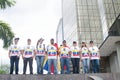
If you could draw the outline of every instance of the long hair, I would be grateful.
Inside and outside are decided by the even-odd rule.
[[[86,47],[87,47],[86,43],[84,42],[82,42],[82,44],[81,48]],[[84,43],[85,46],[83,46]]]

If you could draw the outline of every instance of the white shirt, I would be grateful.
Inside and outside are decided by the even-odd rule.
[[[24,50],[23,57],[28,58],[33,57],[34,56],[34,52],[35,48],[33,46],[29,45],[28,45],[24,47]]]
[[[60,58],[70,58],[70,53],[69,55],[70,49],[68,46],[64,47],[63,45],[60,49]]]
[[[39,44],[37,47],[36,57],[37,56],[45,56],[45,45],[43,44]]]
[[[11,56],[20,56],[20,46],[16,45],[12,45],[9,47],[10,55]]]
[[[99,50],[97,46],[92,46],[94,47],[89,47],[89,50],[91,54],[91,59],[101,59],[99,58],[100,54],[99,56]]]
[[[57,59],[57,48],[53,45],[48,45],[46,49],[48,55],[48,59]]]
[[[87,47],[83,47],[82,49],[81,47],[82,54],[81,52],[82,58],[83,59],[90,58],[89,51]]]
[[[72,53],[71,54],[71,58],[80,58],[80,48],[77,46],[72,46],[70,49]]]

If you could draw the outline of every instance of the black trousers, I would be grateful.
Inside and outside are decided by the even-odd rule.
[[[78,75],[79,71],[79,66],[80,58],[71,58],[72,63],[73,67],[73,73],[77,73]]]
[[[10,59],[10,74],[13,74],[14,66],[15,63],[15,74],[18,74],[19,68],[18,69],[19,65],[19,57],[17,56],[11,56]]]
[[[29,64],[30,74],[33,74],[33,65],[32,67],[33,62],[33,58],[32,57],[30,58],[24,58],[23,63],[24,63],[23,70],[23,74],[26,74],[27,63],[29,62]]]

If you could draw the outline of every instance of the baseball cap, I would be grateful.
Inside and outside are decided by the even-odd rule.
[[[15,38],[14,40],[19,40],[19,38]]]

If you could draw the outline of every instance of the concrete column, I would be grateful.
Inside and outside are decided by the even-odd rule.
[[[117,42],[116,43],[117,53],[118,65],[118,70],[119,68],[118,72],[120,72],[120,41],[119,41]]]

